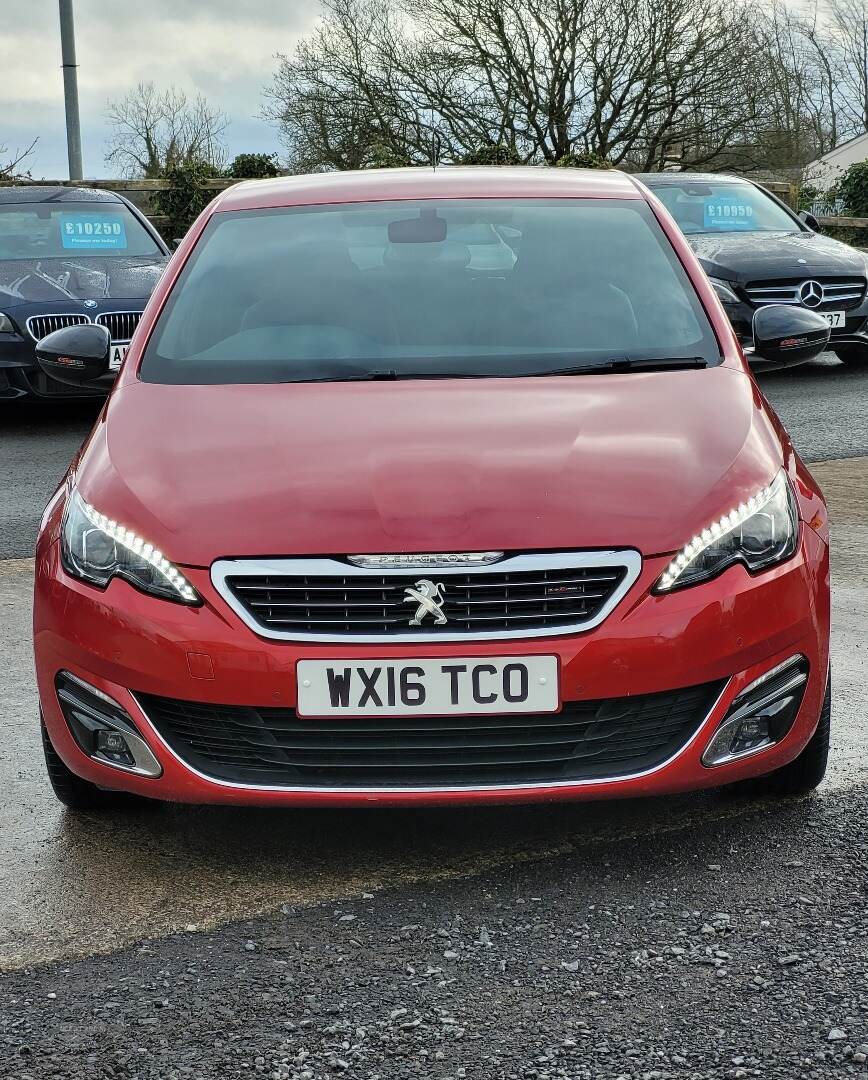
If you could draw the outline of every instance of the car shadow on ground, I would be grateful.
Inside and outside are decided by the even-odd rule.
[[[129,868],[135,877],[184,875],[188,886],[198,881],[197,889],[217,892],[235,877],[242,892],[270,883],[300,896],[338,895],[349,892],[361,882],[380,887],[396,879],[403,880],[478,872],[490,865],[529,860],[600,843],[608,845],[630,838],[702,827],[711,821],[752,813],[769,803],[749,791],[731,788],[666,797],[512,806],[419,808],[287,809],[197,806],[147,803],[105,817],[64,813],[56,854],[65,861],[78,862],[78,871],[96,870],[105,864]]]

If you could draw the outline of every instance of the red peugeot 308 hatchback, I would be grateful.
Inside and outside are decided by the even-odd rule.
[[[752,378],[722,307],[673,221],[651,193],[625,175],[564,169],[453,169],[303,176],[239,184],[212,202],[178,249],[147,307],[104,414],[45,512],[36,558],[35,647],[46,759],[55,791],[68,806],[112,805],[120,792],[182,802],[276,805],[475,803],[634,796],[698,789],[762,776],[765,789],[786,792],[814,787],[824,775],[829,737],[829,564],[827,518],[822,495]],[[89,324],[51,333],[39,345],[40,363],[52,375],[81,385],[105,372],[109,339],[103,327]],[[769,306],[756,312],[755,341],[765,357],[808,357],[822,350],[829,330],[816,313]]]

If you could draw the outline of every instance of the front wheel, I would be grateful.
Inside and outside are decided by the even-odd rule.
[[[805,794],[815,789],[822,781],[826,773],[830,740],[831,716],[831,673],[828,675],[826,692],[818,724],[814,734],[799,756],[787,765],[766,776],[759,778],[752,782],[756,791],[762,794],[784,795]]]
[[[868,368],[868,345],[864,346],[842,346],[834,347],[834,351],[841,361],[847,366],[859,368]]]
[[[68,808],[75,810],[105,810],[142,804],[148,801],[125,793],[104,789],[78,776],[69,769],[53,747],[44,722],[41,722],[41,733],[46,767],[52,788],[59,801]]]

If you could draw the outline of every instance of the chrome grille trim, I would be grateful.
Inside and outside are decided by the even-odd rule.
[[[749,283],[745,288],[745,292],[751,303],[758,307],[767,304],[800,304],[799,289],[805,281],[816,281],[823,287],[823,299],[815,310],[828,309],[831,305],[844,304],[855,306],[864,298],[866,287],[866,281],[857,277],[844,280],[817,277],[813,278],[783,279],[774,284]]]
[[[99,314],[94,321],[98,324],[106,326],[109,330],[112,342],[118,344],[129,343],[142,315],[142,311],[113,311]]]
[[[142,311],[111,311],[98,314],[94,319],[84,313],[61,313],[29,316],[25,323],[29,335],[36,341],[57,329],[61,329],[70,326],[94,323],[108,327],[113,344],[128,344],[141,318]]]
[[[84,314],[70,313],[57,313],[31,316],[27,318],[25,324],[28,332],[34,341],[38,341],[43,337],[56,330],[72,326],[90,323],[90,317]]]
[[[386,605],[379,601],[366,605],[384,613],[376,619],[394,626],[394,630],[358,633],[328,629],[330,624],[351,622],[346,618],[320,620],[321,631],[282,630],[258,620],[252,602],[240,599],[246,589],[243,578],[350,579],[345,589],[379,591],[376,580],[385,577],[430,577],[430,567],[365,569],[333,558],[221,559],[211,566],[211,580],[215,589],[237,615],[257,635],[274,640],[328,642],[349,644],[507,640],[559,636],[587,631],[600,624],[620,602],[638,578],[643,564],[638,551],[628,549],[515,555],[492,565],[472,568],[473,579],[527,573],[594,570],[618,572],[620,579],[607,594],[607,600],[589,617],[573,610],[559,610],[559,618],[575,620],[551,625],[480,630],[444,628],[442,633],[408,626],[412,611],[405,603]],[[474,592],[476,585],[448,584],[450,577],[468,576],[468,567],[439,567],[435,573],[451,588]],[[345,592],[343,585],[285,583],[279,587],[286,591],[303,588],[307,591]],[[473,616],[473,622],[502,621],[503,615]],[[545,598],[558,604],[582,599],[577,597]],[[269,602],[266,607],[289,606],[281,601]],[[342,612],[352,605],[340,600],[338,606]],[[320,600],[304,606],[322,608]],[[554,586],[555,580],[541,584]],[[277,583],[268,589],[279,590]],[[394,617],[388,607],[396,608]],[[528,582],[516,582],[524,588]],[[508,618],[525,618],[516,614]]]

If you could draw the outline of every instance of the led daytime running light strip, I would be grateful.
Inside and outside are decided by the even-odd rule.
[[[783,474],[779,473],[774,480],[755,495],[704,529],[685,545],[669,565],[659,580],[659,588],[664,591],[671,588],[686,568],[704,551],[713,543],[748,520],[768,503],[778,492],[783,481]]]
[[[78,495],[79,502],[85,514],[91,522],[108,536],[154,568],[162,575],[184,600],[192,602],[198,601],[199,597],[195,590],[174,565],[165,558],[162,552],[133,532],[102,514]]]

